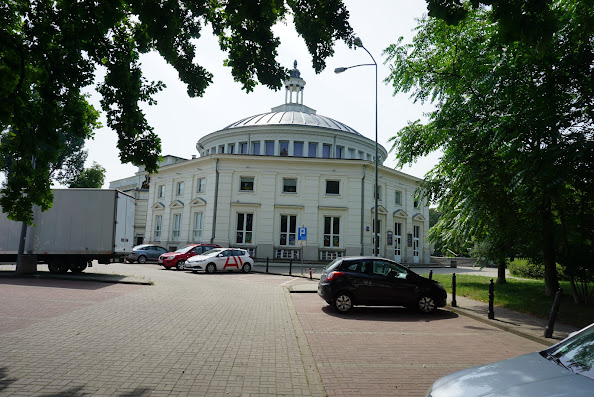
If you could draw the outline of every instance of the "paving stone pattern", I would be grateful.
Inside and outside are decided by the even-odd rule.
[[[134,395],[177,396],[324,396],[325,392],[295,312],[287,289],[272,284],[250,282],[249,275],[197,275],[146,267],[160,273],[154,286],[116,285],[90,282],[68,281],[69,287],[63,288],[61,280],[26,280],[29,285],[23,285],[17,278],[0,280],[0,378],[0,395],[91,396],[130,396]]]

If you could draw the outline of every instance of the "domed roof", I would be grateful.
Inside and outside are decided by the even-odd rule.
[[[290,110],[291,111],[275,111],[251,116],[238,121],[227,126],[222,130],[228,130],[236,128],[254,126],[264,126],[268,125],[273,126],[286,125],[315,127],[331,129],[360,135],[357,131],[345,124],[328,117],[307,112]]]

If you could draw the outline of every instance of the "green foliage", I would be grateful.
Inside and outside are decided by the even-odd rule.
[[[534,315],[543,319],[547,319],[550,313],[554,297],[545,296],[543,292],[544,280],[530,280],[509,278],[507,284],[495,284],[494,299],[494,305],[504,307],[519,312]],[[594,316],[594,304],[574,304],[571,294],[569,282],[563,281],[560,284],[564,292],[562,296],[557,320],[580,328],[592,323]],[[462,296],[487,303],[489,298],[489,277],[456,274],[457,296]],[[433,279],[443,284],[450,295],[451,291],[451,275],[434,274]],[[498,310],[495,307],[495,317]]]
[[[594,99],[594,77],[590,70],[594,62],[594,43],[586,27],[594,16],[594,8],[579,0],[534,3],[511,1],[479,1],[437,1],[428,1],[444,8],[435,15],[440,17],[422,19],[412,44],[403,44],[401,40],[385,50],[392,65],[388,82],[392,83],[396,92],[410,92],[414,100],[432,102],[435,106],[426,124],[416,121],[399,131],[392,141],[398,164],[403,165],[438,149],[444,153],[439,164],[427,175],[422,189],[437,206],[442,216],[428,234],[432,241],[442,240],[445,245],[460,245],[466,241],[484,243],[485,257],[504,269],[506,258],[519,252],[545,264],[547,294],[553,294],[557,288],[556,255],[563,264],[575,263],[584,268],[592,268],[593,215],[592,197],[594,177],[590,161],[594,156],[594,124],[591,104]],[[534,24],[508,35],[505,30],[511,27],[507,12],[511,15]],[[554,19],[552,34],[542,34],[542,21]],[[462,9],[459,15],[441,15],[441,11],[456,13]]]
[[[69,185],[69,188],[100,188],[103,186],[105,178],[105,168],[95,162],[94,162],[92,166],[89,168],[84,169],[77,175],[72,179]]]
[[[148,123],[141,109],[141,103],[155,104],[154,95],[166,87],[160,82],[149,82],[143,76],[139,61],[140,54],[155,50],[176,69],[190,96],[201,96],[212,81],[212,74],[194,61],[197,57],[194,39],[199,39],[203,25],[211,24],[223,50],[229,55],[226,61],[235,79],[249,92],[260,82],[273,89],[279,89],[288,71],[276,62],[279,39],[272,34],[272,26],[292,13],[298,33],[304,38],[313,59],[314,68],[319,73],[325,66],[324,60],[333,53],[333,43],[340,38],[352,46],[353,32],[348,23],[348,12],[341,0],[323,0],[312,2],[304,0],[221,0],[205,1],[171,0],[163,1],[149,0],[80,1],[70,0],[7,0],[0,3],[0,149],[0,170],[8,177],[1,190],[0,204],[11,219],[32,222],[32,205],[39,205],[44,211],[52,205],[51,179],[67,180],[81,167],[82,141],[93,137],[93,132],[98,126],[98,112],[88,102],[82,90],[94,84],[97,68],[105,71],[104,80],[96,87],[102,97],[100,106],[106,115],[107,125],[117,133],[121,162],[144,166],[148,172],[156,172],[160,156],[160,139]]]

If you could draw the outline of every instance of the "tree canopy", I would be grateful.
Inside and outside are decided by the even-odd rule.
[[[544,262],[547,294],[555,293],[558,284],[555,262],[563,258],[562,252],[570,251],[591,269],[593,261],[584,255],[591,252],[594,235],[576,220],[592,220],[593,209],[587,205],[594,190],[591,166],[594,155],[593,89],[594,43],[590,29],[594,9],[586,1],[574,0],[543,3],[537,21],[550,20],[551,35],[507,35],[508,19],[502,17],[498,6],[512,1],[454,1],[442,3],[452,7],[460,6],[462,11],[456,18],[430,16],[421,20],[412,44],[395,43],[386,50],[389,61],[393,62],[389,79],[396,92],[411,92],[415,100],[434,102],[436,107],[427,123],[413,122],[397,133],[393,140],[393,151],[401,165],[440,148],[444,153],[439,163],[428,175],[423,189],[438,206],[442,216],[429,235],[453,242],[471,239],[487,243],[489,256],[504,269],[506,256],[516,252]]]
[[[51,206],[52,196],[50,188],[52,173],[72,157],[74,143],[91,137],[98,126],[98,112],[89,103],[82,89],[93,85],[98,68],[105,69],[105,77],[97,88],[102,97],[100,106],[107,116],[107,125],[117,133],[121,162],[145,166],[150,173],[157,170],[160,153],[160,139],[147,122],[139,103],[155,104],[153,95],[164,88],[164,83],[147,81],[143,76],[139,61],[140,54],[155,50],[175,68],[181,81],[186,84],[189,97],[200,96],[212,81],[212,74],[196,63],[195,39],[200,37],[203,26],[210,24],[218,37],[220,46],[228,55],[226,62],[235,78],[249,92],[259,82],[273,89],[279,89],[288,71],[276,61],[279,39],[273,35],[271,27],[291,14],[298,32],[303,38],[313,58],[315,72],[324,70],[326,57],[333,55],[333,43],[340,39],[352,46],[353,34],[348,21],[349,14],[341,0],[226,0],[204,1],[176,0],[106,0],[92,1],[60,0],[8,0],[0,3],[0,140],[0,170],[8,176],[0,195],[0,204],[11,219],[31,223],[32,205],[38,205],[44,210]]]
[[[71,188],[100,188],[103,186],[105,179],[105,168],[93,161],[93,165],[91,167],[82,169],[79,173],[70,180],[68,187]]]

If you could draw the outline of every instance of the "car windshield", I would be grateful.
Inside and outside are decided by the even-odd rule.
[[[580,374],[589,378],[594,379],[594,325],[568,339],[560,344],[545,352],[556,361],[575,373]]]
[[[224,250],[220,249],[212,249],[207,251],[206,251],[201,255],[209,255],[218,253]]]
[[[196,246],[186,246],[184,247],[179,249],[173,252],[180,253],[186,253],[195,247]]]

